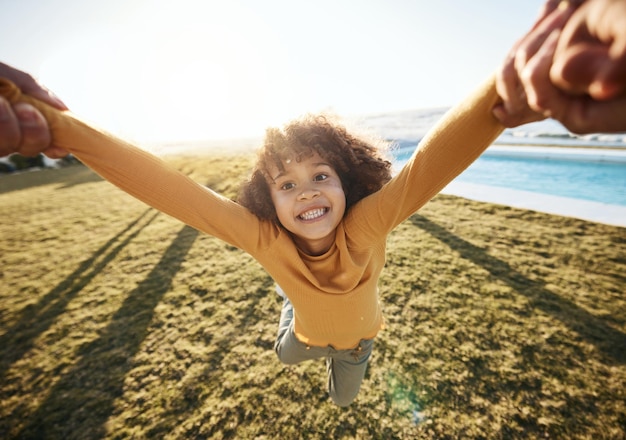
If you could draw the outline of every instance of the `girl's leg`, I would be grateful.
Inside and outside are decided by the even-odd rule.
[[[306,360],[319,358],[327,355],[328,349],[320,347],[310,347],[298,340],[295,335],[293,327],[293,307],[288,298],[282,295],[284,300],[280,318],[277,339],[274,346],[274,349],[278,356],[280,361],[285,364],[296,364]],[[278,285],[277,290],[281,295],[282,291]]]
[[[276,288],[277,292],[283,299],[283,304],[280,317],[278,329],[277,339],[274,345],[275,352],[277,351],[282,339],[284,338],[290,327],[293,320],[293,307],[288,299],[285,295],[281,288],[277,284]]]
[[[330,396],[335,404],[344,407],[350,405],[357,395],[364,377],[373,346],[373,340],[361,340],[358,347],[353,350],[340,350],[336,351],[326,361],[328,376],[328,386]]]
[[[288,364],[296,364],[304,361],[323,357],[327,357],[328,386],[330,397],[338,406],[348,406],[355,398],[359,391],[373,347],[373,340],[362,340],[357,348],[350,350],[336,350],[330,347],[311,347],[303,343],[296,338],[293,327],[293,307],[278,285],[277,290],[280,296],[284,298],[279,325],[277,337],[274,348],[281,362]]]

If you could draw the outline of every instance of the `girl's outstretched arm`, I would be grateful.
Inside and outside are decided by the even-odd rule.
[[[159,210],[176,218],[197,229],[223,239],[231,244],[245,249],[248,245],[241,240],[255,241],[253,224],[258,224],[257,218],[244,208],[232,201],[217,194],[194,181],[157,157],[107,133],[96,129],[68,112],[61,111],[24,93],[10,81],[0,78],[0,95],[13,104],[20,102],[28,103],[38,109],[48,121],[54,144],[70,152],[104,178],[138,199]],[[246,230],[251,233],[242,238],[241,230]]]
[[[494,78],[491,77],[470,94],[467,98],[449,110],[428,133],[422,140],[411,158],[397,175],[376,194],[361,201],[351,213],[351,217],[363,229],[370,230],[372,235],[381,230],[389,231],[425,204],[481,155],[484,150],[500,135],[505,127],[492,115],[492,108],[500,99],[496,91]]]

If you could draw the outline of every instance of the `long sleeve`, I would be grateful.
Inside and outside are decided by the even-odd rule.
[[[378,192],[363,200],[352,209],[350,219],[359,230],[375,234],[382,230],[388,232],[425,204],[481,155],[484,150],[494,141],[504,128],[492,114],[491,110],[499,98],[496,91],[494,78],[490,78],[459,104],[450,109],[420,143],[419,147],[401,171],[386,185]]]
[[[249,251],[259,246],[259,228],[263,226],[256,217],[243,207],[225,198],[187,177],[162,160],[139,148],[91,126],[70,113],[57,110],[40,101],[22,93],[16,86],[9,81],[0,78],[0,93],[13,103],[21,101],[30,103],[43,113],[50,127],[54,144],[69,151],[97,173],[115,185],[151,206],[199,230],[220,238],[236,246]]]

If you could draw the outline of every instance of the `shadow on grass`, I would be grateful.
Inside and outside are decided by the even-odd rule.
[[[76,270],[63,281],[51,290],[36,304],[25,307],[15,325],[0,337],[0,381],[4,378],[9,368],[23,357],[33,346],[33,342],[39,335],[43,334],[64,311],[72,299],[99,273],[114,259],[119,252],[147,226],[154,220],[159,213],[155,212],[151,217],[145,219],[152,209],[148,209],[119,233],[107,242],[88,259],[83,261]]]
[[[87,438],[91,439],[102,438],[106,435],[105,424],[114,409],[114,401],[123,394],[123,384],[127,373],[132,366],[131,361],[145,337],[156,307],[170,287],[172,279],[176,274],[199,233],[192,228],[185,225],[180,231],[160,260],[148,275],[128,296],[120,308],[114,315],[106,328],[102,329],[100,337],[82,348],[79,353],[82,357],[70,371],[56,383],[48,396],[30,417],[18,438]]]
[[[601,319],[579,307],[575,303],[563,298],[544,287],[544,283],[530,279],[518,272],[505,262],[488,254],[485,250],[462,239],[424,217],[416,214],[411,217],[412,223],[447,245],[462,256],[487,270],[491,275],[507,284],[517,292],[529,298],[531,305],[558,319],[569,328],[579,334],[581,338],[594,345],[606,355],[621,364],[626,363],[626,334],[612,327]]]
[[[83,165],[72,165],[64,168],[56,169],[46,169],[27,171],[4,176],[0,176],[0,193],[5,193],[32,188],[45,185],[59,184],[61,189],[67,188],[86,183],[103,181],[103,179],[91,170]]]

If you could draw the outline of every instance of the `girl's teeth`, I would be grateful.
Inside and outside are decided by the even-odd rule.
[[[325,209],[316,209],[304,213],[299,216],[304,220],[312,220],[316,218],[320,217],[325,213]]]

